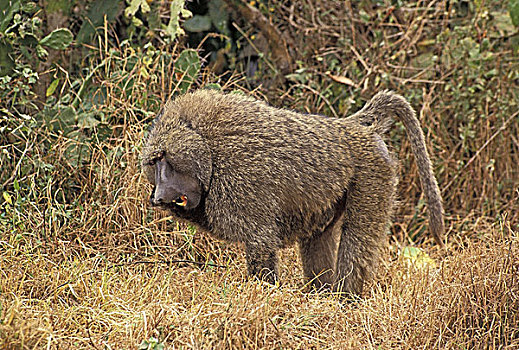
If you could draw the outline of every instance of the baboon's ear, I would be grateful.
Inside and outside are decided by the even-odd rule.
[[[153,120],[148,130],[149,133],[153,128],[154,128],[157,123],[162,117],[164,114],[164,107],[165,109],[164,105],[159,112]]]

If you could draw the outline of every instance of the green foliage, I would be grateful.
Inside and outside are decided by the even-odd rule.
[[[184,8],[184,0],[172,0],[170,6],[170,19],[168,24],[165,28],[165,32],[169,35],[170,39],[173,40],[179,35],[183,35],[184,33],[183,29],[180,26],[179,22],[181,17],[188,18],[192,16],[192,13]]]
[[[109,175],[114,181],[124,174],[128,161],[124,159],[129,150],[116,144],[131,120],[136,123],[151,119],[167,95],[162,97],[156,92],[164,83],[176,90],[186,91],[197,81],[201,65],[197,52],[189,49],[179,55],[164,47],[164,41],[149,41],[148,33],[155,31],[168,40],[172,40],[165,30],[167,24],[181,19],[165,17],[164,24],[160,19],[158,2],[142,2],[129,2],[126,14],[146,21],[131,20],[127,23],[120,13],[124,2],[117,0],[104,1],[92,0],[85,4],[87,11],[81,22],[46,33],[44,21],[39,16],[50,8],[39,8],[35,2],[23,1],[1,2],[0,31],[0,138],[1,168],[0,224],[2,231],[26,237],[31,222],[42,221],[52,227],[51,234],[56,235],[62,225],[77,223],[76,212],[84,210],[84,202],[100,190],[94,185],[85,191],[85,183],[104,176],[106,169],[98,163],[100,158],[118,164]],[[120,40],[114,34],[112,25],[115,20],[123,21],[128,39]],[[169,67],[171,84],[159,76],[160,67]],[[63,56],[54,55],[52,50],[68,49]],[[74,33],[78,33],[76,42],[87,45],[73,46]],[[31,214],[32,208],[41,208],[37,215]],[[101,200],[110,200],[111,196],[104,195]],[[188,15],[180,8],[177,14]],[[45,59],[51,64],[41,65]],[[99,207],[98,200],[91,207]]]
[[[223,0],[211,0],[208,5],[208,14],[212,22],[212,23],[219,33],[229,36],[230,32],[228,27],[229,17],[229,13],[225,5]]]
[[[218,32],[227,36],[230,34],[228,26],[229,14],[224,4],[223,0],[211,0],[208,4],[207,13],[203,15],[198,14],[188,19],[184,22],[183,27],[186,31],[194,33],[209,32],[213,27]]]
[[[5,33],[6,30],[10,23],[13,18],[14,14],[20,10],[21,4],[21,0],[13,0],[15,1],[7,0],[0,0],[0,32]]]
[[[519,0],[509,0],[509,5],[508,7],[510,16],[513,24],[517,27],[519,27]]]
[[[0,101],[5,101],[0,109],[9,116],[20,116],[35,108],[34,101],[36,97],[33,91],[39,80],[38,68],[40,61],[34,57],[43,59],[49,54],[44,47],[59,50],[67,49],[73,40],[73,35],[68,29],[62,28],[57,29],[45,36],[43,35],[42,20],[38,15],[41,11],[36,3],[28,1],[2,1],[1,6],[0,29]]]
[[[129,5],[128,6],[125,10],[124,12],[126,17],[131,17],[135,15],[135,13],[140,9],[143,14],[150,12],[150,7],[147,1],[145,0],[128,0]]]
[[[1,194],[4,200],[3,203],[0,203],[0,229],[3,233],[3,231],[7,231],[12,233],[21,231],[24,232],[24,224],[23,207],[24,197],[20,195],[20,189],[19,185],[17,181],[14,182],[14,196],[5,191]]]
[[[157,339],[153,337],[151,337],[147,340],[143,340],[140,345],[139,344],[138,350],[163,350],[165,347],[165,345]]]
[[[58,86],[60,79],[54,79],[47,89],[46,92],[46,97],[48,97],[52,95],[55,91]]]
[[[43,37],[42,20],[38,15],[34,15],[39,9],[35,2],[16,0],[13,1],[1,0],[0,7],[0,44],[0,76],[4,76],[20,70],[20,68],[29,65],[34,69],[37,67],[37,63],[33,59],[35,53],[38,58],[42,59],[47,56],[47,52],[43,46],[58,50],[66,49],[71,43],[73,39],[73,35],[68,29],[60,28]]]
[[[67,48],[71,43],[73,39],[73,34],[68,29],[64,28],[60,28],[55,30],[40,40],[39,44],[45,46],[58,50],[63,50]]]
[[[160,14],[160,2],[149,2],[145,0],[127,0],[127,6],[124,12],[124,18],[130,21],[127,30],[130,38],[140,41],[151,36],[157,36],[169,43],[176,39],[179,35],[183,35],[184,32],[180,25],[181,18],[188,18],[192,16],[191,12],[184,8],[184,0],[172,0],[170,4],[170,15],[166,25],[162,22]]]
[[[112,84],[111,89],[125,98],[131,98],[133,92],[146,90],[147,86],[142,80],[157,79],[151,65],[160,60],[167,66],[173,61],[166,51],[163,55],[150,44],[144,52],[138,45],[134,50],[129,40],[120,44],[125,53],[118,49],[106,50],[107,57],[99,57],[98,51],[83,52],[83,60],[72,59],[66,67],[56,59],[61,56],[49,56],[48,50],[61,50],[70,48],[74,35],[70,29],[60,28],[45,35],[45,23],[40,16],[45,12],[33,1],[0,1],[0,149],[2,170],[0,179],[3,189],[0,198],[0,223],[2,235],[7,232],[23,236],[29,229],[27,225],[34,220],[41,220],[47,223],[63,224],[74,220],[73,213],[80,208],[75,205],[86,193],[78,190],[88,178],[85,174],[96,174],[103,169],[97,166],[90,167],[96,150],[105,148],[109,158],[120,159],[123,152],[112,152],[106,141],[119,132],[118,123],[122,113],[115,113],[108,99],[111,92],[99,84],[99,77]],[[96,36],[104,33],[95,30],[104,24],[104,17],[109,21],[116,19],[118,1],[89,1],[87,15],[79,28],[79,42],[90,44],[90,40],[99,43]],[[140,99],[140,106],[135,106],[133,110],[141,119],[149,116],[149,103],[156,111],[159,103],[155,97]],[[41,61],[52,57],[52,66],[45,66],[45,74],[48,79],[41,80]],[[40,215],[27,215],[33,207],[44,208]],[[122,165],[112,175],[120,174],[124,169]]]
[[[496,65],[496,46],[486,38],[479,42],[475,39],[474,26],[458,26],[452,31],[445,31],[437,37],[437,41],[443,45],[444,49],[439,61],[444,67],[458,67],[453,72],[453,78],[444,86],[444,91],[454,99],[449,102],[456,105],[459,111],[456,116],[459,120],[458,128],[459,136],[462,141],[462,148],[469,154],[474,151],[473,149],[477,135],[474,124],[485,114],[485,106],[477,101],[493,101],[496,93],[495,87],[500,85],[502,74],[500,67]],[[501,109],[503,118],[510,113],[512,105],[508,104]],[[491,27],[490,20],[486,26]]]
[[[123,5],[123,0],[94,0],[89,5],[87,13],[83,20],[77,36],[77,41],[80,43],[91,43],[94,36],[103,25],[106,17],[107,23],[113,23],[117,17]]]
[[[29,108],[35,108],[34,102],[34,94],[31,88],[35,85],[39,78],[38,73],[26,64],[17,63],[13,68],[10,75],[0,76],[0,98],[4,101],[5,104],[0,105],[0,109],[8,115],[24,115],[24,112]]]
[[[196,51],[191,49],[187,49],[182,51],[175,63],[175,75],[178,81],[177,85],[182,93],[186,92],[193,84],[197,78],[200,71],[201,65],[200,60]]]
[[[211,19],[209,16],[197,15],[196,15],[191,18],[185,21],[184,25],[184,29],[191,32],[198,32],[209,31],[211,27],[212,23],[211,24]]]

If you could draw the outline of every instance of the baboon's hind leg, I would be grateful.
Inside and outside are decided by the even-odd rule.
[[[333,291],[355,294],[361,294],[364,281],[371,279],[375,268],[379,261],[380,255],[386,240],[386,233],[389,226],[395,199],[395,193],[397,180],[392,167],[388,166],[372,172],[373,176],[355,180],[349,186],[342,225],[342,231],[337,255],[336,276]]]
[[[323,232],[317,233],[311,237],[300,239],[299,245],[305,279],[318,289],[324,288],[330,288],[333,286],[334,272],[336,262],[338,238],[340,234],[340,225],[335,224],[327,227]]]

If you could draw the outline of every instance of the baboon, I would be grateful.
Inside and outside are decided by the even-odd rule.
[[[431,166],[422,131],[413,109],[403,97],[388,91],[380,92],[359,112],[348,118],[333,118],[276,108],[243,94],[226,94],[212,90],[200,90],[177,97],[166,104],[154,123],[142,153],[143,170],[154,187],[150,199],[151,204],[169,210],[177,218],[191,223],[219,239],[244,243],[249,274],[274,284],[278,275],[278,250],[293,243],[298,242],[305,277],[317,288],[328,288],[341,293],[361,294],[364,281],[372,276],[383,248],[395,201],[397,165],[381,136],[389,127],[395,114],[404,124],[411,142],[428,205],[432,233],[440,244],[444,229],[441,197]]]

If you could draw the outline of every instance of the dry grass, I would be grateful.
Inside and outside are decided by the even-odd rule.
[[[182,45],[161,47],[165,52],[144,63],[144,53],[118,45],[115,39],[85,60],[96,67],[92,80],[93,92],[84,102],[106,117],[110,136],[97,139],[101,129],[76,130],[84,139],[19,118],[3,119],[7,125],[0,161],[3,200],[0,204],[0,349],[61,348],[134,349],[147,340],[151,349],[161,349],[151,344],[154,337],[167,348],[302,349],[394,348],[425,349],[519,348],[519,146],[518,141],[519,61],[506,36],[493,37],[492,11],[502,10],[498,1],[482,2],[492,14],[479,11],[472,16],[456,16],[455,6],[466,6],[468,2],[408,1],[400,8],[363,5],[348,7],[352,2],[318,1],[303,0],[288,8],[276,1],[271,20],[295,40],[292,54],[303,69],[284,86],[253,90],[257,96],[267,96],[272,104],[316,113],[346,115],[360,107],[362,100],[387,87],[404,94],[418,110],[446,204],[449,236],[445,252],[430,243],[417,173],[403,130],[396,126],[390,140],[402,161],[399,210],[394,220],[386,263],[362,299],[347,303],[332,295],[306,291],[296,250],[288,249],[282,253],[281,286],[270,286],[247,278],[242,248],[216,241],[172,221],[166,214],[152,211],[146,204],[150,189],[140,174],[138,157],[148,125],[161,104],[178,88],[173,65]],[[419,245],[435,262],[416,266],[398,254],[407,245]],[[221,82],[226,90],[243,87],[248,83],[240,74]],[[219,80],[204,70],[197,85]],[[346,76],[354,86],[337,83],[329,75]],[[67,78],[60,93],[78,90]],[[85,157],[78,163],[70,156],[70,146],[77,151]],[[468,57],[478,49],[483,57]],[[435,62],[429,54],[442,57]],[[139,74],[144,66],[149,74]]]
[[[195,249],[204,250],[226,268],[196,267],[161,263],[166,255],[169,259],[177,257],[185,247],[185,231],[158,232],[150,239],[145,231],[121,233],[117,239],[127,242],[122,250],[128,253],[143,240],[153,253],[144,257],[141,249],[133,251],[132,261],[113,264],[123,252],[113,249],[90,247],[78,239],[73,242],[59,241],[51,248],[34,246],[32,241],[1,242],[0,270],[1,280],[0,348],[135,348],[144,340],[156,337],[169,348],[220,348],[251,349],[290,348],[299,349],[318,348],[333,349],[356,348],[518,348],[519,341],[519,235],[505,225],[480,222],[469,229],[466,234],[485,232],[485,238],[475,243],[470,241],[458,246],[451,245],[449,255],[432,251],[438,267],[417,267],[400,258],[394,259],[382,268],[382,277],[361,301],[342,303],[336,296],[304,292],[295,250],[285,250],[282,260],[282,285],[274,287],[244,278],[245,262],[237,248],[223,245],[217,248],[209,241],[200,242]],[[157,262],[148,264],[138,263],[137,259]]]

